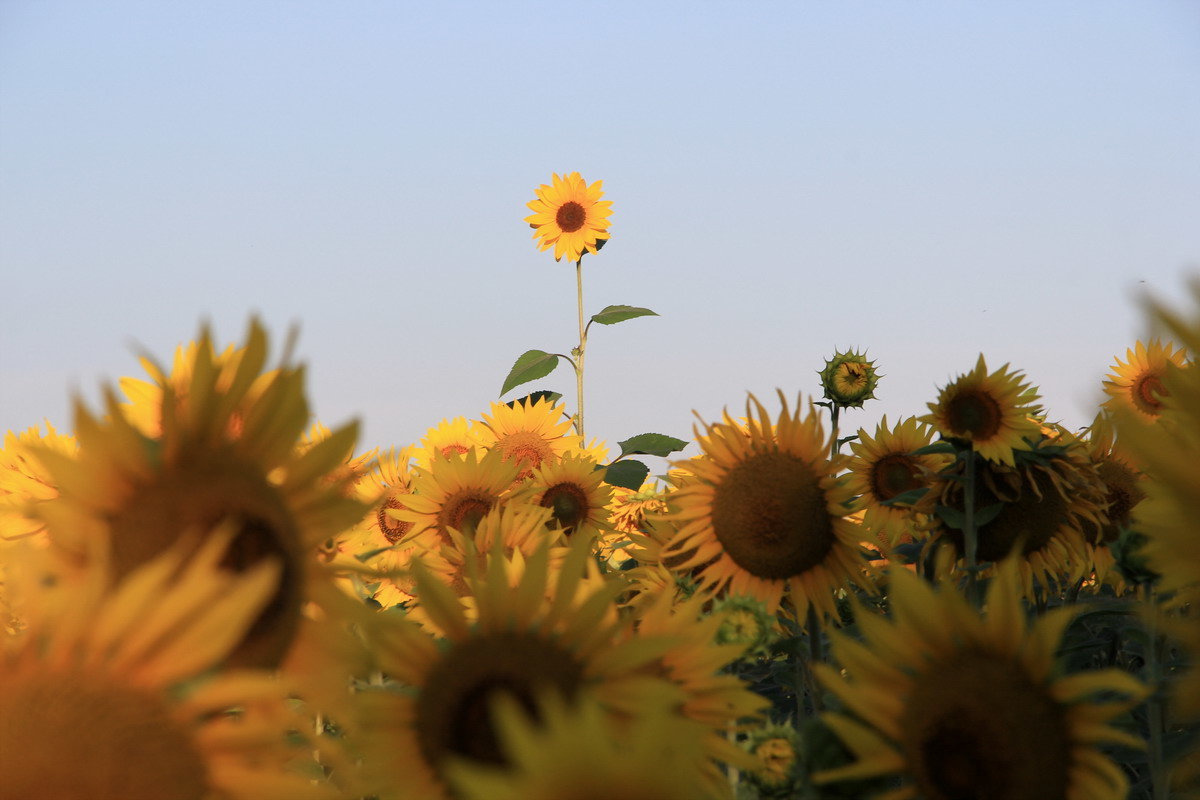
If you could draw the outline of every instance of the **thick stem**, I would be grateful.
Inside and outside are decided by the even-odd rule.
[[[582,440],[585,436],[584,429],[584,360],[586,344],[586,331],[584,319],[584,313],[582,279],[582,255],[576,264],[578,321],[579,329],[579,343],[574,352],[575,356],[575,367],[577,387],[577,412],[575,420],[575,428],[577,434]]]
[[[1148,700],[1148,756],[1151,775],[1153,800],[1167,800],[1169,775],[1164,763],[1163,742],[1164,725],[1162,679],[1161,638],[1158,633],[1155,616],[1158,612],[1153,587],[1146,583],[1143,587],[1143,600],[1149,608],[1145,667],[1149,681],[1154,692]]]
[[[975,608],[980,609],[983,604],[982,584],[979,578],[979,570],[977,554],[978,546],[978,534],[974,518],[975,506],[976,454],[973,448],[966,453],[967,460],[964,487],[964,552],[968,576],[968,596]]]
[[[807,672],[814,713],[820,713],[823,709],[819,684],[812,666],[823,661],[823,646],[821,637],[820,622],[815,606],[810,602],[807,618],[807,631],[809,642],[809,659]]]
[[[838,455],[840,449],[838,440],[839,432],[839,426],[840,406],[835,400],[831,406],[831,416],[832,438],[830,450],[830,458],[833,459]]]

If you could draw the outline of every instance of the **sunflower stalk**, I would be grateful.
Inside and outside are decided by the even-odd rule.
[[[1143,599],[1148,608],[1147,637],[1145,656],[1145,666],[1149,685],[1156,688],[1147,703],[1148,744],[1149,748],[1148,757],[1151,776],[1151,791],[1153,800],[1166,800],[1169,796],[1169,775],[1164,760],[1164,745],[1163,741],[1164,725],[1164,696],[1162,690],[1163,675],[1161,652],[1163,637],[1159,635],[1156,622],[1157,608],[1153,583],[1144,583],[1143,588]]]
[[[585,436],[584,429],[584,362],[587,332],[584,319],[583,289],[582,284],[582,254],[576,263],[577,303],[579,334],[579,344],[572,352],[576,359],[571,363],[575,369],[577,389],[577,413],[574,421],[577,434],[582,440]]]
[[[983,602],[982,583],[979,579],[979,570],[977,554],[978,548],[978,533],[975,523],[976,452],[972,446],[966,451],[966,464],[964,484],[964,508],[963,531],[966,568],[968,572],[968,596],[975,608],[981,608]]]

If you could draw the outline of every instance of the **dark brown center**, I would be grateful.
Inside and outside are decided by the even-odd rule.
[[[945,409],[945,416],[951,435],[975,441],[987,441],[997,434],[1000,430],[1003,419],[1001,408],[995,398],[989,393],[974,389],[970,389],[959,392],[947,402]]]
[[[405,508],[394,496],[389,498],[377,509],[377,520],[381,531],[390,543],[394,544],[400,541],[403,537],[413,526],[412,522],[397,519],[388,513],[388,509],[400,510]]]
[[[731,559],[744,570],[760,578],[779,580],[802,574],[823,561],[835,543],[833,523],[818,476],[810,464],[796,456],[780,452],[767,452],[753,455],[735,465],[716,485],[712,506],[712,523],[715,535]]]
[[[537,717],[536,699],[541,692],[556,689],[569,699],[574,697],[584,681],[584,669],[575,657],[552,640],[523,631],[481,635],[453,644],[432,669],[416,703],[416,727],[419,748],[427,762],[438,767],[449,754],[494,764],[507,763],[492,721],[492,701],[497,694],[507,694],[514,698],[529,715]]]
[[[555,484],[547,489],[541,498],[540,505],[552,509],[554,518],[563,529],[574,529],[587,518],[590,507],[588,496],[584,488],[573,482],[563,482]]]
[[[911,696],[906,701],[901,721],[903,752],[922,794],[929,800],[1066,800],[1073,749],[1065,713],[1044,688],[1027,676],[1016,662],[987,654],[967,651],[931,665],[919,676]]]
[[[921,471],[915,459],[903,453],[891,453],[878,458],[873,464],[870,475],[870,484],[872,493],[878,501],[886,501],[907,491],[920,488],[925,484],[920,479]]]
[[[587,217],[584,207],[576,201],[569,201],[562,204],[556,212],[556,224],[565,233],[571,233],[583,228]]]

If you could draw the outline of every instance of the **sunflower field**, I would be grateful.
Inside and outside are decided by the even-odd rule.
[[[585,434],[585,359],[591,334],[656,312],[629,304],[585,312],[583,264],[602,258],[612,210],[600,184],[569,172],[536,189],[526,218],[538,248],[575,267],[579,337],[561,352],[528,350],[503,374],[501,396],[561,371],[575,376],[574,396],[543,389],[432,425],[418,443],[360,443],[355,422],[331,429],[315,420],[306,398],[305,369],[252,318],[242,339],[228,344],[205,326],[166,361],[143,358],[145,374],[105,387],[100,408],[77,401],[70,430],[43,425],[5,434],[0,470],[0,798],[495,800],[764,800],[877,797],[886,800],[1158,800],[1200,792],[1200,621],[1192,608],[1200,588],[1200,370],[1200,279],[1182,307],[1148,302],[1146,319],[1162,333],[1115,356],[1093,424],[1076,432],[1058,424],[1022,371],[977,357],[908,417],[850,431],[841,421],[846,408],[865,410],[887,384],[865,351],[834,351],[801,397],[732,397],[721,419],[697,419],[692,442],[652,431],[609,445]],[[666,474],[653,476],[646,458],[667,460]]]

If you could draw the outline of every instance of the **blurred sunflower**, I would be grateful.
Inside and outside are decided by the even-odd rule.
[[[610,718],[618,719],[681,702],[680,692],[666,680],[645,673],[644,668],[668,648],[672,642],[647,637],[621,638],[614,600],[623,587],[620,583],[603,582],[582,599],[576,595],[590,557],[590,542],[582,537],[573,540],[562,567],[551,580],[548,548],[541,548],[522,565],[519,576],[508,574],[513,565],[503,557],[488,558],[486,577],[470,580],[477,619],[470,621],[452,590],[417,566],[414,575],[420,604],[446,638],[437,640],[403,618],[382,619],[373,648],[384,672],[400,683],[400,691],[364,693],[363,743],[368,764],[381,771],[381,785],[406,788],[405,797],[448,798],[447,769],[459,759],[491,765],[510,764],[490,710],[498,697],[508,695],[530,713],[536,713],[538,698],[554,690],[573,703],[583,692],[593,692]],[[553,600],[545,599],[549,587]]]
[[[1173,349],[1173,343],[1164,344],[1157,338],[1151,340],[1148,345],[1138,340],[1134,348],[1127,349],[1125,363],[1118,358],[1103,385],[1105,393],[1111,397],[1104,404],[1108,409],[1129,408],[1137,412],[1138,417],[1148,422],[1154,421],[1161,412],[1166,389],[1164,378],[1170,366],[1181,367],[1186,366],[1186,353],[1184,348]]]
[[[505,460],[501,451],[490,451],[479,457],[472,451],[460,456],[435,458],[427,468],[415,467],[411,492],[404,497],[401,508],[385,508],[385,513],[400,522],[411,523],[409,537],[427,539],[427,546],[434,547],[434,537],[448,543],[450,529],[462,531],[475,526],[499,501],[510,488],[517,476],[517,465]],[[423,536],[428,531],[436,537]]]
[[[982,353],[974,369],[941,389],[937,402],[928,404],[931,414],[920,417],[918,421],[930,424],[944,437],[969,441],[976,452],[987,459],[1013,465],[1013,450],[1028,448],[1023,439],[1038,437],[1040,424],[1030,417],[1039,411],[1037,391],[1023,382],[1021,371],[1009,373],[1007,364],[989,374]]]
[[[298,754],[284,744],[304,722],[288,710],[289,686],[264,671],[248,671],[211,675],[243,638],[273,594],[282,572],[280,561],[267,557],[237,575],[219,566],[237,531],[225,524],[192,548],[180,540],[112,586],[102,541],[88,542],[96,552],[88,582],[72,589],[71,601],[56,605],[56,613],[31,626],[14,648],[0,649],[0,797],[79,799],[123,797],[151,800],[282,797],[328,798],[339,794],[331,784],[287,771],[287,761]]]
[[[1144,553],[1152,568],[1161,575],[1160,592],[1175,592],[1177,605],[1200,603],[1200,549],[1196,545],[1196,520],[1200,518],[1200,440],[1200,370],[1168,368],[1163,377],[1162,407],[1156,425],[1145,425],[1140,410],[1122,405],[1113,411],[1121,443],[1135,455],[1149,477],[1143,484],[1146,497],[1132,512],[1135,527],[1147,537]],[[1200,352],[1200,279],[1194,279],[1190,286],[1193,305],[1190,320],[1152,301],[1148,308],[1154,319],[1182,341],[1192,353]],[[1178,712],[1190,718],[1200,717],[1200,670],[1194,665],[1174,683],[1173,701]],[[1168,630],[1189,649],[1193,658],[1200,653],[1200,624],[1194,614],[1168,618]],[[1193,747],[1192,762],[1196,763],[1200,753]]]
[[[579,437],[567,436],[573,425],[561,406],[542,397],[533,402],[497,403],[491,405],[490,414],[483,414],[484,422],[495,437],[491,449],[499,452],[505,460],[519,466],[518,480],[526,478],[537,468],[556,461],[568,450],[579,447]]]
[[[816,774],[814,780],[824,782],[892,775],[901,777],[902,786],[884,795],[890,800],[921,797],[930,800],[986,797],[995,800],[1124,800],[1129,786],[1125,775],[1097,746],[1106,742],[1141,748],[1143,742],[1108,723],[1143,700],[1150,691],[1126,671],[1115,669],[1092,670],[1065,677],[1054,677],[1055,654],[1064,630],[1078,607],[1058,607],[1029,625],[1021,601],[1016,566],[1006,561],[989,587],[984,618],[949,584],[938,593],[926,582],[898,566],[889,569],[889,597],[894,615],[892,624],[866,608],[855,615],[866,642],[834,634],[833,651],[841,671],[823,663],[814,665],[822,684],[840,699],[846,712],[826,714],[825,720],[858,758],[855,763]]]
[[[534,712],[506,696],[496,698],[494,717],[508,765],[505,769],[467,761],[453,761],[447,770],[461,800],[596,800],[600,786],[604,796],[624,800],[710,800],[714,797],[702,779],[701,767],[705,764],[699,745],[702,728],[664,709],[651,707],[625,721],[614,720],[594,698],[584,696],[570,703],[548,692],[534,705]]]
[[[315,548],[362,516],[364,506],[349,497],[349,473],[336,477],[353,448],[357,425],[348,425],[297,456],[297,442],[307,421],[302,368],[279,367],[265,383],[260,380],[267,349],[266,334],[254,320],[234,371],[224,371],[213,362],[210,334],[204,329],[197,345],[186,398],[176,398],[171,380],[163,386],[161,435],[148,439],[126,418],[112,390],[106,392],[107,414],[99,419],[78,402],[75,411],[79,453],[73,458],[46,447],[37,452],[61,493],[38,506],[38,515],[46,522],[53,550],[66,560],[87,561],[90,540],[101,537],[111,542],[115,578],[119,579],[171,547],[187,531],[198,526],[206,529],[224,520],[236,521],[239,532],[225,556],[224,567],[242,572],[267,557],[279,559],[283,570],[278,589],[232,655],[238,665],[278,666],[297,635],[305,603],[338,595],[329,575],[315,557]],[[242,418],[235,432],[229,423],[235,414]],[[255,384],[260,387],[254,399],[247,394]]]
[[[535,213],[524,219],[534,230],[533,239],[539,239],[539,250],[545,250],[553,246],[556,260],[560,260],[565,255],[572,262],[580,260],[584,252],[595,253],[609,237],[608,218],[611,213],[611,201],[600,200],[603,194],[601,180],[588,186],[577,171],[561,176],[554,173],[551,185],[541,185],[535,192],[537,198],[526,205]]]
[[[912,511],[908,508],[883,505],[905,492],[930,487],[933,476],[950,462],[947,456],[939,454],[912,455],[914,451],[932,443],[933,430],[911,417],[889,429],[886,414],[872,437],[863,429],[858,430],[858,439],[849,443],[854,455],[847,464],[849,471],[847,486],[857,497],[852,510],[863,510],[863,527],[871,536],[880,538],[881,544],[890,549],[904,537],[911,537],[915,528]]]
[[[725,412],[724,422],[706,425],[705,432],[695,431],[703,456],[680,462],[694,475],[671,495],[675,510],[667,516],[677,528],[662,552],[663,561],[674,570],[686,571],[704,564],[696,578],[704,591],[751,595],[764,602],[773,614],[786,594],[802,619],[812,603],[822,613],[836,617],[834,592],[850,581],[868,584],[862,575],[866,565],[855,525],[846,519],[847,505],[852,496],[844,482],[833,477],[843,465],[842,457],[829,461],[830,444],[816,412],[790,411],[781,392],[782,411],[775,423],[753,394],[747,400],[747,423],[740,426]]]
[[[58,490],[50,474],[38,458],[38,450],[50,449],[66,457],[73,457],[78,449],[75,437],[68,434],[61,434],[47,421],[44,436],[37,425],[19,434],[9,431],[5,434],[4,446],[0,451],[0,548],[4,543],[35,536],[44,532],[45,524],[31,511],[35,504],[58,497]]]

